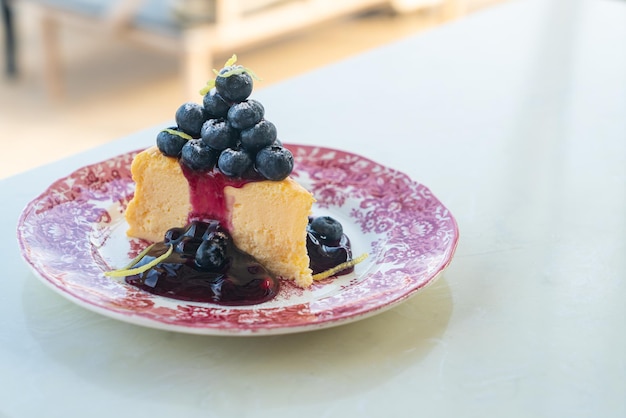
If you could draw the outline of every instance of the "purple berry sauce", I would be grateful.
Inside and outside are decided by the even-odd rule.
[[[237,249],[230,239],[225,252],[225,264],[217,271],[207,271],[196,264],[195,257],[195,251],[200,244],[191,242],[187,245],[175,245],[175,250],[165,260],[143,273],[125,278],[127,283],[154,294],[180,300],[199,302],[208,302],[225,305],[249,305],[261,303],[271,299],[278,293],[279,281],[251,256]],[[138,263],[136,267],[146,264],[168,251],[169,245],[161,242],[154,245],[147,255]]]
[[[181,164],[184,174],[189,184],[191,211],[188,217],[188,221],[199,220],[217,220],[228,229],[232,226],[228,217],[224,192],[226,186],[240,188],[256,179],[231,178],[226,176],[216,169],[205,172],[197,172],[190,169]]]

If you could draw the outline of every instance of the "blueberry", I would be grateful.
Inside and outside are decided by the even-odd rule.
[[[170,127],[169,129],[163,130],[157,134],[157,138],[156,140],[158,149],[166,156],[175,157],[179,157],[182,149],[188,139],[176,134],[176,132],[181,132],[175,127]]]
[[[270,146],[259,150],[256,156],[255,166],[257,171],[264,177],[269,180],[273,180],[277,181],[282,180],[289,176],[293,169],[294,159],[292,153],[286,148],[279,146]]]
[[[343,229],[341,223],[329,216],[320,216],[315,218],[310,222],[309,226],[312,231],[320,237],[323,241],[330,242],[335,242],[340,240],[343,234]]]
[[[228,148],[223,150],[218,159],[218,167],[223,174],[229,177],[242,177],[253,165],[253,161],[250,155],[242,149],[236,149]]]
[[[203,240],[193,237],[188,236],[184,236],[177,240],[174,250],[177,253],[190,257],[194,257],[197,253],[198,248],[200,247],[203,242]]]
[[[216,78],[215,83],[217,91],[221,94],[224,99],[231,102],[241,102],[247,99],[253,90],[253,78],[245,71],[244,67],[239,65],[224,67]],[[225,77],[221,75],[234,71],[235,72]]]
[[[230,104],[218,93],[216,89],[212,89],[204,96],[203,101],[203,105],[206,113],[212,117],[217,118],[225,118],[227,114],[230,107]]]
[[[227,118],[233,128],[243,130],[251,127],[258,123],[264,117],[264,108],[261,103],[253,99],[234,104],[228,111]]]
[[[171,228],[165,233],[164,240],[164,244],[168,245],[169,244],[177,245],[177,244],[181,238],[185,235],[185,229],[183,228]]]
[[[200,136],[202,126],[207,118],[203,106],[192,102],[187,102],[180,106],[176,112],[175,119],[179,129],[186,133],[194,138],[199,138]]]
[[[195,254],[195,264],[202,269],[216,272],[222,269],[225,265],[227,261],[227,254],[228,236],[222,232],[214,232],[206,240],[202,241]]]
[[[220,222],[216,220],[206,220],[204,221],[194,221],[189,224],[185,233],[185,235],[192,236],[196,238],[206,239],[210,235],[216,232],[223,231]]]
[[[184,235],[195,238],[202,239],[209,228],[210,224],[206,222],[197,221],[193,221],[188,224],[184,230]]]
[[[277,137],[277,130],[275,125],[271,122],[264,119],[253,126],[245,130],[241,131],[241,145],[247,150],[255,152],[262,148],[273,144]]]
[[[217,151],[204,144],[204,142],[200,139],[192,139],[183,146],[180,160],[185,166],[195,171],[206,171],[212,169],[215,165],[217,161],[219,151]]]
[[[223,119],[208,119],[203,125],[201,132],[201,137],[204,143],[214,149],[221,150],[234,146],[237,139],[237,132],[232,128],[228,122]]]

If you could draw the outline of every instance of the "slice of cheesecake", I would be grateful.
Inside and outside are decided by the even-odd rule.
[[[306,229],[314,198],[310,193],[290,177],[280,181],[268,181],[228,182],[213,188],[215,195],[203,200],[214,207],[197,208],[199,189],[197,185],[198,181],[206,183],[215,180],[209,175],[195,174],[192,182],[176,158],[164,156],[157,147],[152,147],[136,155],[131,167],[132,175],[136,185],[135,193],[127,208],[125,216],[129,226],[127,235],[155,242],[162,240],[167,229],[185,226],[190,221],[209,216],[222,222],[229,231],[237,247],[253,256],[275,275],[288,279],[293,279],[300,287],[307,287],[313,282],[306,245]],[[221,176],[214,181],[221,181]]]

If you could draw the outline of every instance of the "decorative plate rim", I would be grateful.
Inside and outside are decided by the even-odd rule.
[[[129,178],[129,165],[138,150],[85,166],[55,181],[43,192],[26,205],[19,218],[17,236],[22,257],[38,278],[57,293],[84,308],[112,318],[142,326],[191,334],[244,336],[295,333],[345,324],[377,314],[398,305],[435,281],[450,264],[458,244],[459,234],[457,221],[427,187],[410,179],[406,174],[356,154],[326,147],[286,144],[292,150],[296,163],[293,176],[311,189],[321,208],[339,208],[352,216],[366,236],[378,238],[370,242],[375,258],[368,271],[357,273],[334,294],[296,304],[279,305],[268,308],[264,304],[251,307],[227,307],[211,304],[193,304],[169,299],[169,303],[178,306],[174,310],[160,306],[116,307],[114,298],[109,295],[109,300],[89,291],[105,289],[102,284],[95,284],[104,273],[103,264],[94,266],[87,263],[85,270],[95,274],[77,285],[62,281],[66,271],[52,272],[32,243],[35,233],[40,238],[42,233],[34,232],[33,225],[40,229],[48,213],[62,204],[71,204],[80,211],[88,204],[80,201],[82,195],[95,196],[106,201],[107,186],[114,187],[112,198],[118,198],[122,210],[128,200],[128,186],[134,191],[134,183]],[[160,298],[137,289],[129,299],[134,303],[153,303]],[[408,232],[425,233],[431,242],[425,243],[414,237],[404,238],[398,234]],[[425,249],[425,255],[437,255],[432,260],[415,252],[411,246]],[[185,320],[177,320],[180,309],[187,310]],[[94,171],[100,171],[104,179],[99,183],[99,176],[90,177]],[[110,209],[101,212],[97,215],[111,218]],[[82,233],[89,230],[90,217],[83,225]],[[417,220],[423,223],[422,230],[412,224]],[[402,264],[400,257],[413,256]],[[384,283],[386,277],[392,277],[393,283]],[[79,183],[87,188],[75,187]],[[68,197],[75,200],[61,201]],[[355,298],[344,301],[345,297]]]

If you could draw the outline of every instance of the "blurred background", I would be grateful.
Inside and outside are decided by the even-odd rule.
[[[189,99],[201,101],[196,92],[211,75],[210,68],[220,68],[233,53],[237,53],[240,63],[254,70],[263,80],[255,84],[255,89],[261,89],[285,79],[392,41],[445,24],[496,4],[501,0],[239,0],[1,0],[3,16],[2,26],[3,72],[0,83],[0,124],[3,150],[0,163],[0,179],[119,138],[145,128],[170,121],[178,105]],[[10,60],[13,45],[15,61]]]

